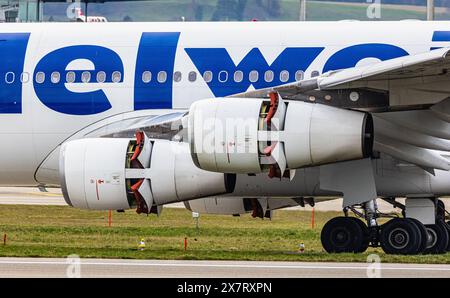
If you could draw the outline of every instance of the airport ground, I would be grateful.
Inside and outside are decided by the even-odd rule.
[[[172,260],[234,260],[257,261],[334,262],[366,262],[369,255],[374,253],[380,256],[382,263],[450,264],[450,253],[445,255],[396,256],[384,254],[380,249],[370,248],[365,254],[328,254],[323,251],[320,241],[320,230],[327,220],[340,214],[338,211],[319,211],[327,204],[317,204],[316,209],[314,227],[312,227],[312,212],[295,209],[287,211],[276,211],[272,220],[253,219],[249,214],[240,217],[209,215],[200,215],[198,230],[190,212],[183,208],[165,208],[160,217],[140,215],[131,210],[124,213],[112,213],[112,226],[108,227],[108,212],[78,210],[65,206],[57,190],[46,193],[40,193],[32,189],[0,189],[0,236],[6,235],[6,244],[0,243],[0,257],[64,257],[74,254],[84,258],[149,259]],[[142,252],[137,249],[141,238],[145,238],[146,248]],[[299,243],[305,243],[305,252],[299,252]],[[34,199],[37,205],[17,205],[28,204]],[[327,209],[332,209],[335,203],[330,203]],[[185,237],[187,241],[186,251],[184,247]],[[11,200],[12,205],[4,204]]]
[[[190,212],[183,208],[183,204],[176,204],[164,209],[161,217],[138,215],[132,210],[122,213],[112,213],[112,226],[109,225],[107,212],[77,210],[66,205],[59,190],[55,189],[42,192],[33,188],[0,188],[0,277],[69,277],[73,263],[67,256],[81,257],[79,271],[81,277],[240,277],[366,277],[374,274],[384,277],[450,277],[450,253],[443,255],[397,256],[386,255],[379,249],[370,248],[365,254],[328,254],[323,251],[320,242],[320,230],[329,218],[340,214],[341,201],[316,204],[312,228],[312,208],[293,208],[283,211],[276,211],[272,220],[253,219],[249,214],[239,217],[208,215],[200,215],[198,230]],[[374,255],[381,260],[380,267],[373,267],[366,262],[374,260]],[[143,251],[137,249],[141,238],[145,239],[146,246]],[[392,211],[388,205],[381,204],[383,212]],[[299,243],[305,243],[305,252],[299,252]],[[185,238],[188,244],[185,250]]]
[[[54,189],[50,188],[45,190],[47,192],[42,192],[37,188],[27,187],[29,188],[7,187],[0,187],[0,205],[37,205],[60,206],[67,206],[62,196],[60,189]],[[342,198],[334,200],[320,203],[315,206],[315,211],[321,212],[322,211],[333,211],[340,212],[342,209]],[[378,202],[380,211],[386,213],[392,212],[393,210],[391,205],[383,201],[379,200]],[[298,206],[287,209],[288,210],[310,211],[313,209],[309,206],[302,207]],[[183,203],[176,203],[165,206],[169,208],[185,208]],[[444,201],[450,210],[450,199]],[[403,203],[403,200],[399,198],[399,202]]]

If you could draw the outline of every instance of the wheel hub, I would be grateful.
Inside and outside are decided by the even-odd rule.
[[[428,236],[428,241],[427,248],[429,248],[435,246],[438,240],[438,237],[436,233],[433,229],[429,228],[427,228]]]
[[[394,229],[390,232],[388,237],[390,245],[396,248],[397,249],[402,249],[406,247],[408,245],[410,237],[408,232],[405,229],[401,228],[398,228]]]
[[[334,233],[333,232],[334,236],[333,238],[335,243],[340,246],[345,245],[347,242],[348,244],[349,237],[348,232],[342,229],[337,229]]]

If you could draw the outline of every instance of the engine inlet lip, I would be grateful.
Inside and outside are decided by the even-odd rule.
[[[62,147],[60,151],[60,165],[59,163],[60,171],[60,176],[61,190],[65,201],[69,206],[73,207],[73,205],[70,199],[68,192],[65,174],[64,168],[65,170],[65,145],[62,145]]]

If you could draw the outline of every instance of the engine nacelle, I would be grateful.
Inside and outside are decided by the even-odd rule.
[[[159,205],[232,192],[235,184],[235,175],[208,172],[198,168],[193,164],[187,143],[174,142],[163,140],[150,140],[141,133],[136,140],[130,139],[101,138],[76,140],[64,144],[61,149],[60,160],[60,170],[61,184],[65,200],[71,206],[84,209],[111,210],[122,210],[137,207],[137,213],[152,213]]]
[[[370,114],[323,105],[296,101],[283,101],[278,94],[273,93],[270,100],[251,98],[229,98],[202,100],[194,103],[190,108],[188,129],[190,146],[195,164],[200,168],[210,171],[228,173],[259,173],[268,169],[272,170],[275,164],[282,176],[286,169],[295,169],[355,159],[366,158],[372,154],[373,140],[373,124]]]
[[[279,198],[275,199],[259,198],[247,198],[225,197],[209,197],[211,198],[206,198],[187,201],[184,202],[185,207],[190,211],[205,214],[235,215],[234,216],[248,213],[252,213],[252,216],[262,218],[271,216],[271,211],[284,208],[298,206],[300,202],[293,199],[284,198],[286,199]]]

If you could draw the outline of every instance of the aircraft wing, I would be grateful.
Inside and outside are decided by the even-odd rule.
[[[320,101],[320,97],[329,94],[334,97],[327,104],[333,105],[344,108],[368,108],[372,113],[375,129],[374,150],[383,153],[390,155],[408,164],[414,164],[433,174],[435,169],[450,171],[450,87],[450,78],[449,74],[450,64],[450,48],[442,48],[424,53],[392,59],[369,65],[328,72],[314,78],[265,89],[237,94],[236,97],[266,97],[268,92],[277,91],[284,99],[301,100],[307,101],[313,95],[315,102],[325,103],[325,100]],[[360,95],[359,105],[353,105],[349,99],[350,93],[356,90]],[[380,106],[381,110],[369,109]]]
[[[450,65],[450,48],[442,48],[424,53],[396,58],[365,66],[351,68],[327,72],[317,77],[264,89],[260,89],[234,95],[231,97],[266,97],[268,92],[275,91],[279,93],[283,98],[290,99],[295,99],[306,92],[314,90],[328,90],[362,88],[369,88],[373,90],[381,90],[390,91],[393,81],[401,81],[403,86],[407,86],[408,82],[413,83],[416,89],[419,85],[434,81],[438,78],[444,78],[448,82],[450,79],[448,72]]]
[[[435,169],[450,171],[450,124],[447,119],[450,109],[445,108],[449,106],[449,100],[445,100],[428,109],[379,113],[373,113],[375,137],[374,140],[374,150],[385,153],[405,162],[416,165],[426,170],[433,174]]]

